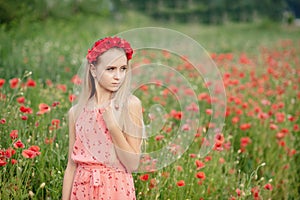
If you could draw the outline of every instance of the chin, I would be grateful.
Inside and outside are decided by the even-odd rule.
[[[118,88],[111,88],[106,90],[108,90],[108,91],[112,92],[116,92],[120,89]]]

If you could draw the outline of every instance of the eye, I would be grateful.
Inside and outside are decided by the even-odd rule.
[[[105,70],[112,71],[116,68],[114,67],[109,67]]]
[[[121,70],[125,71],[127,68],[127,66],[123,66],[122,65]]]

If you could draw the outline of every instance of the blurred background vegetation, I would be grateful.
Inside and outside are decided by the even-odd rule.
[[[300,0],[242,0],[238,1],[234,0],[151,0],[147,1],[139,0],[21,0],[0,0],[0,23],[9,23],[18,21],[25,17],[31,20],[43,20],[49,17],[62,18],[69,18],[78,13],[94,14],[106,16],[112,14],[117,15],[128,10],[135,10],[152,17],[157,20],[170,20],[180,22],[189,22],[194,21],[204,23],[220,24],[227,21],[244,22],[249,22],[260,19],[266,19],[272,21],[280,21],[285,20],[289,23],[292,23],[294,19],[300,17]]]
[[[113,35],[134,28],[150,26],[169,28],[179,31],[193,38],[211,52],[219,53],[238,52],[256,53],[262,45],[269,45],[281,38],[299,38],[299,29],[295,22],[299,18],[300,0],[245,0],[241,1],[225,0],[152,0],[147,1],[137,0],[16,0],[0,0],[0,73],[2,77],[10,79],[16,76],[21,76],[28,69],[33,72],[33,78],[47,77],[52,80],[60,81],[64,71],[72,73],[67,73],[67,78],[76,71],[81,64],[87,49],[91,46],[93,41],[108,35]]]

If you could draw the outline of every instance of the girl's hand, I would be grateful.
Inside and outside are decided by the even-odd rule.
[[[116,109],[116,106],[112,105],[114,104],[112,100],[111,102],[107,108],[105,110],[103,114],[103,118],[106,124],[107,129],[110,130],[117,128],[119,128],[120,130],[119,124],[118,126],[116,115],[114,113],[114,109]]]

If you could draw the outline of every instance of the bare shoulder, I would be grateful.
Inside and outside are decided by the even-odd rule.
[[[131,108],[136,108],[138,109],[142,107],[142,104],[140,99],[134,95],[130,95],[129,97],[128,106]]]

